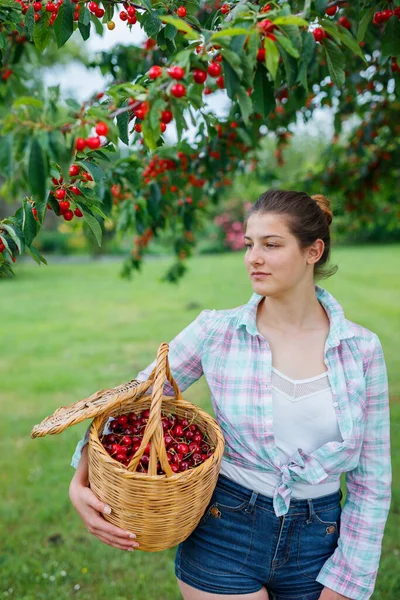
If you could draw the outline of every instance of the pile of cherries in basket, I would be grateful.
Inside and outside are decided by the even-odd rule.
[[[162,412],[162,424],[167,457],[171,470],[175,473],[182,472],[195,467],[207,460],[214,452],[215,448],[210,442],[206,433],[202,433],[197,426],[186,418],[178,418],[175,414]],[[101,436],[101,441],[106,451],[117,461],[127,466],[141,445],[145,428],[151,411],[147,409],[139,413],[131,413],[120,415],[110,422],[108,426],[112,433]],[[151,441],[146,447],[135,472],[148,472],[148,468],[150,457]],[[158,458],[157,465],[157,474],[165,474]]]

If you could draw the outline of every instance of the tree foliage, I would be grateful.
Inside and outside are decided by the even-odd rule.
[[[335,132],[317,190],[345,194],[344,210],[361,219],[374,219],[374,211],[384,208],[389,218],[398,219],[398,203],[392,181],[399,175],[399,112],[400,0],[392,2],[327,0],[256,2],[240,0],[222,4],[193,0],[184,3],[143,0],[139,2],[60,0],[43,4],[29,0],[0,0],[1,38],[0,166],[4,181],[0,194],[7,199],[22,198],[16,213],[0,222],[0,274],[9,275],[18,254],[27,252],[38,262],[46,262],[33,243],[50,209],[67,221],[83,218],[101,245],[101,219],[113,219],[121,235],[134,235],[134,244],[123,270],[125,275],[141,268],[143,256],[153,237],[165,230],[172,231],[175,260],[164,279],[176,282],[183,274],[210,204],[216,204],[235,174],[248,170],[265,135],[273,131],[277,137],[276,160],[282,160],[282,149],[290,140],[290,127],[300,117],[309,121],[318,107],[329,105],[334,113]],[[60,97],[58,88],[31,89],[29,64],[33,48],[42,53],[54,41],[61,48],[77,29],[85,42],[94,31],[113,28],[117,18],[130,27],[138,22],[149,38],[144,45],[117,46],[95,62],[113,79],[108,88],[81,103]],[[231,102],[228,116],[222,122],[205,102],[205,97],[223,88]],[[173,120],[179,141],[173,146],[166,144],[163,134]],[[344,148],[341,139],[344,123],[355,121],[356,125]],[[198,127],[194,141],[189,142],[186,133],[190,126]]]

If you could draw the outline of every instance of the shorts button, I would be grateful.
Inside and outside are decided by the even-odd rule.
[[[334,533],[336,528],[334,527],[336,526],[332,525],[328,527],[327,526],[326,530],[328,534]]]

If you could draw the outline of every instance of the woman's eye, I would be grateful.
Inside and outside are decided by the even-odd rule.
[[[277,247],[276,245],[272,244],[265,244],[265,246],[270,247]],[[249,248],[253,245],[245,244],[246,249],[247,248]]]

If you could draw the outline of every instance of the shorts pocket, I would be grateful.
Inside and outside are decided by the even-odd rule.
[[[245,568],[250,555],[256,520],[254,509],[251,513],[245,512],[249,504],[249,499],[245,499],[231,492],[221,488],[217,484],[208,507],[198,525],[188,537],[182,543],[181,562],[186,565],[186,569],[199,573],[204,572],[211,574],[220,575],[238,573]]]
[[[218,486],[217,484],[207,508],[198,525],[205,523],[211,517],[219,518],[222,509],[225,513],[234,512],[239,512],[243,510],[247,507],[249,500],[245,499],[245,500],[233,493]]]
[[[337,546],[340,533],[340,521],[342,508],[339,501],[338,504],[328,508],[315,511],[312,520],[305,519],[299,529],[297,564],[300,575],[310,579],[315,580],[324,563],[333,553]]]

